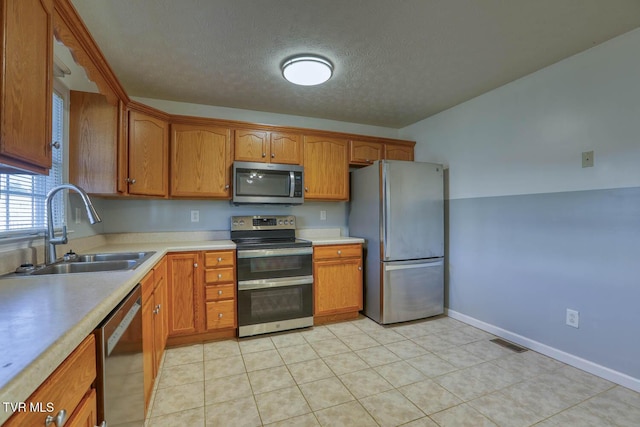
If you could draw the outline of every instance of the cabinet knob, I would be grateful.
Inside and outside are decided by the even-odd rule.
[[[125,180],[127,183],[134,184],[136,183],[136,179],[128,178]]]
[[[309,188],[307,187],[305,187],[305,192],[308,192],[309,190]]]
[[[61,145],[59,141],[55,141],[52,143],[52,147],[56,149],[60,149],[61,147]]]
[[[362,266],[359,266],[358,269],[360,271],[362,271]]]
[[[221,279],[222,278],[222,274],[220,272],[218,275],[218,279]]]
[[[222,289],[221,291],[220,289],[218,292],[218,295],[222,295],[223,293]]]
[[[341,255],[341,250],[338,250],[337,253],[339,255]]]
[[[271,155],[271,158],[275,158],[275,154],[273,152]]]
[[[262,155],[263,159],[264,158],[266,157],[266,153],[263,152]]]
[[[55,417],[50,415],[48,415],[45,419],[45,426],[49,426],[53,423],[54,424],[58,427],[62,427],[64,424],[66,420],[67,412],[65,409],[61,409],[56,415]]]
[[[195,267],[193,268],[198,268],[198,264],[196,263],[195,262],[193,266]]]
[[[222,262],[223,258],[222,257],[218,257],[217,261],[220,262]]]
[[[230,185],[228,184],[225,185],[225,190],[229,189],[230,187]]]
[[[223,313],[219,313],[218,316],[218,318],[222,318],[223,317]]]

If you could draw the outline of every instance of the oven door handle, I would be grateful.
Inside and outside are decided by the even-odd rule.
[[[304,247],[302,248],[289,248],[267,249],[241,250],[237,250],[237,259],[260,258],[278,256],[305,255],[313,255],[313,247]]]
[[[283,287],[313,284],[313,275],[308,276],[303,276],[291,278],[266,279],[243,281],[238,282],[238,291],[261,289]]]

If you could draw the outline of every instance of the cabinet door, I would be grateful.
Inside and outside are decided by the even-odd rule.
[[[270,139],[270,161],[274,163],[302,165],[302,142],[301,135],[297,134],[289,133],[272,132]]]
[[[397,160],[414,161],[414,148],[410,146],[398,145],[387,144],[385,148],[385,159],[392,160]]]
[[[64,425],[66,427],[95,427],[98,425],[97,416],[97,397],[95,389],[91,389]]]
[[[361,258],[354,258],[350,259],[325,260],[314,262],[314,315],[331,314],[346,312],[362,310],[362,262]]]
[[[3,65],[0,70],[0,162],[38,173],[47,174],[51,166],[52,83],[53,51],[53,0],[3,0],[0,5],[1,9],[0,14],[2,28],[0,32],[0,44]]]
[[[344,140],[313,136],[304,136],[304,172],[305,198],[309,199],[330,200],[348,200],[348,141]]]
[[[230,129],[221,127],[199,126],[175,124],[171,126],[172,131],[171,146],[171,195],[182,197],[230,198],[231,165],[230,148]]]
[[[349,148],[350,146],[349,155],[349,164],[366,165],[372,164],[375,160],[380,160],[384,158],[384,145],[380,143],[359,141],[350,141]]]
[[[157,376],[166,344],[168,333],[166,294],[166,281],[163,281],[157,285],[154,294],[154,306],[155,310],[154,329],[154,371]]]
[[[105,96],[97,93],[90,93],[75,91],[70,91],[69,175],[70,182],[79,186],[89,193],[96,194],[117,194],[117,174],[118,136],[118,105],[110,104]]]
[[[156,373],[154,363],[154,319],[155,313],[153,294],[148,297],[144,298],[142,308],[142,338],[143,360],[143,377],[144,391],[145,413],[149,402],[153,388],[154,380]],[[154,274],[151,274],[151,281]]]
[[[167,255],[168,265],[168,300],[169,336],[187,335],[197,333],[203,330],[204,315],[202,282],[200,262],[198,253],[180,253]]]
[[[128,193],[134,195],[161,196],[167,196],[168,178],[168,127],[167,122],[137,111],[129,111],[129,131],[128,152],[129,159]]]
[[[263,162],[269,162],[270,155],[269,150],[269,132],[256,130],[237,129],[235,132],[234,142],[235,146],[234,148],[235,152],[234,157],[236,161]]]

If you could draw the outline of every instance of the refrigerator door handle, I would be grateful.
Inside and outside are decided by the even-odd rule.
[[[388,164],[382,160],[381,165],[381,179],[382,197],[383,203],[381,203],[381,223],[383,227],[383,247],[384,251],[383,256],[383,260],[387,260],[389,258],[390,248],[390,240],[388,235],[390,227],[388,223],[388,219],[390,210],[391,209],[388,191],[387,168]]]
[[[419,268],[430,267],[434,267],[443,265],[444,261],[441,259],[437,260],[410,264],[405,264],[385,265],[385,271],[403,270]]]

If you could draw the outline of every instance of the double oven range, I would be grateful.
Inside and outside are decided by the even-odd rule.
[[[238,334],[241,337],[304,327],[313,326],[313,276],[312,257],[313,251],[311,242],[295,238],[295,216],[233,216],[231,220],[231,238],[236,244],[237,257],[236,262],[238,290]]]

